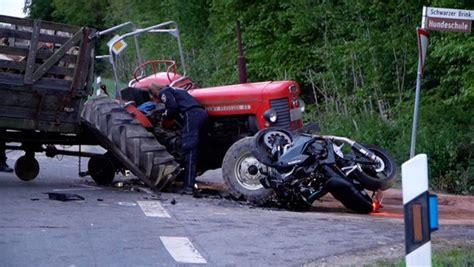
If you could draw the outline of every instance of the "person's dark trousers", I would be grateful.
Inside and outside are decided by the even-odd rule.
[[[6,154],[6,146],[5,142],[0,140],[0,171],[3,172],[11,172],[14,170],[8,166],[6,162],[7,159]],[[3,129],[0,130],[0,135],[6,132],[5,131],[4,129]]]
[[[6,142],[0,141],[0,165],[6,165],[6,159],[7,161],[6,152],[6,147],[5,143]]]
[[[4,141],[2,140],[0,140],[0,165],[6,165],[6,159],[7,161],[6,152],[6,145]],[[0,129],[0,135],[4,135],[5,133],[5,129]]]
[[[185,153],[185,157],[184,162],[185,166],[184,187],[186,189],[192,189],[195,183],[196,173],[196,166],[198,158],[199,134],[200,129],[202,128],[206,121],[208,116],[206,111],[202,108],[195,107],[185,112],[184,117],[184,123],[182,133],[182,148]]]

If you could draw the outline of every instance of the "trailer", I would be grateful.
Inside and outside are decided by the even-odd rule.
[[[21,150],[26,153],[15,162],[14,171],[18,178],[29,182],[37,177],[40,167],[34,154],[45,152],[47,156],[66,155],[70,156],[89,157],[87,173],[99,184],[107,184],[111,182],[116,172],[127,169],[131,171],[149,186],[160,189],[157,185],[164,185],[163,180],[171,180],[180,170],[174,159],[158,141],[151,134],[141,127],[137,127],[133,116],[127,112],[113,99],[101,97],[93,97],[94,55],[95,39],[101,34],[95,29],[51,22],[6,16],[0,16],[0,142],[8,142],[7,149]],[[56,145],[100,145],[106,149],[108,153],[102,154],[58,149]],[[102,117],[106,118],[109,129],[116,129],[118,136],[111,133],[97,130],[93,123],[100,123]],[[92,121],[84,121],[82,118],[84,111]]]

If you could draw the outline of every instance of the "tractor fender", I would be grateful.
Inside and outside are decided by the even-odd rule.
[[[149,129],[153,128],[153,124],[151,122],[136,106],[132,105],[127,105],[126,108],[127,112],[128,112],[133,115],[138,122],[145,128]]]

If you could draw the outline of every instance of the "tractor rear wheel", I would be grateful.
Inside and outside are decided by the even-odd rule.
[[[85,105],[82,114],[82,118],[87,127],[96,137],[102,146],[106,149],[119,161],[127,168],[150,187],[160,190],[174,180],[180,170],[179,165],[167,151],[165,147],[158,142],[154,136],[143,127],[134,119],[133,115],[129,113],[116,102],[107,96],[102,95],[88,100]]]

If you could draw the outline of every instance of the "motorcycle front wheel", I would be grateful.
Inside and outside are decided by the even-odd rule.
[[[254,139],[255,143],[252,148],[252,153],[256,158],[260,162],[267,166],[273,166],[277,161],[276,155],[272,155],[272,151],[278,143],[282,146],[293,143],[293,136],[291,132],[285,129],[272,127],[261,130],[257,133]]]
[[[360,182],[363,186],[365,188],[372,191],[383,190],[389,189],[392,185],[397,175],[397,169],[395,160],[391,157],[389,153],[375,145],[364,145],[364,147],[368,149],[376,155],[382,161],[375,164],[368,164],[358,163],[357,169],[356,169],[351,173],[351,177],[355,179]],[[363,157],[360,155],[356,152],[357,157]]]

